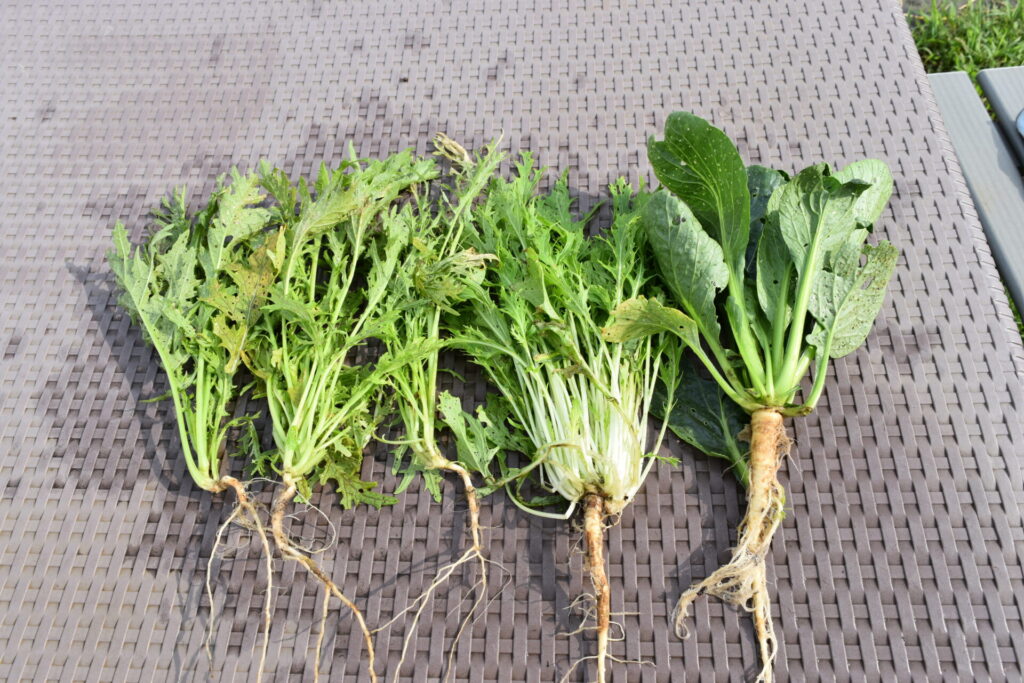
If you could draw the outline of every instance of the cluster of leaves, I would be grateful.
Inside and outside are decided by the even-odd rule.
[[[578,220],[573,214],[565,176],[547,193],[537,191],[542,175],[526,154],[511,181],[493,180],[485,201],[477,208],[466,242],[478,253],[495,256],[482,287],[473,289],[459,316],[448,320],[454,345],[466,352],[500,392],[476,415],[448,421],[475,454],[477,468],[485,466],[484,457],[497,457],[503,482],[515,482],[512,500],[530,511],[553,500],[548,496],[524,502],[519,488],[527,473],[536,471],[542,488],[571,503],[569,510],[587,493],[602,493],[612,511],[620,509],[638,489],[655,458],[647,447],[646,420],[665,347],[678,348],[670,338],[647,339],[626,345],[607,343],[600,330],[617,304],[638,295],[646,281],[639,217],[647,195],[635,195],[624,180],[611,187],[614,223],[605,235],[587,239],[586,227],[593,213]],[[503,455],[509,449],[525,454],[530,462],[523,468],[512,468]]]
[[[263,200],[256,176],[235,173],[227,186],[221,181],[204,209],[193,218],[188,215],[184,190],[163,201],[163,210],[155,214],[156,226],[143,245],[133,249],[123,224],[114,227],[114,250],[108,258],[122,292],[119,302],[142,328],[148,342],[155,348],[166,373],[188,471],[199,486],[207,490],[218,490],[227,430],[251,418],[228,419],[229,410],[243,390],[236,378],[241,363],[250,361],[245,348],[258,321],[268,292],[280,268],[279,233],[267,230],[271,213],[257,205]]]
[[[625,342],[662,330],[678,336],[715,382],[687,381],[678,392],[673,428],[680,436],[703,448],[695,431],[712,423],[735,426],[734,407],[697,389],[719,390],[747,413],[767,407],[791,416],[811,412],[820,396],[830,359],[847,355],[863,343],[880,308],[899,252],[888,241],[872,246],[865,241],[892,192],[892,178],[883,162],[866,159],[834,172],[826,163],[812,166],[792,177],[760,166],[745,167],[735,146],[723,132],[690,113],[675,113],[667,120],[664,140],[649,142],[649,159],[663,187],[647,202],[642,221],[664,284],[678,309],[642,297],[625,302],[616,312],[616,322],[606,331],[610,338]],[[734,461],[741,477],[745,476],[734,437],[703,449]],[[796,396],[813,363],[813,387],[797,402]],[[720,406],[712,420],[707,421],[708,407]]]
[[[251,425],[241,440],[251,471],[261,475],[278,475],[308,497],[313,484],[333,484],[344,507],[364,503],[380,506],[394,501],[360,478],[363,451],[385,410],[383,386],[394,369],[431,349],[424,340],[375,358],[368,345],[389,330],[398,311],[382,306],[411,234],[416,205],[404,200],[413,188],[429,183],[437,174],[434,162],[403,152],[381,161],[347,160],[334,170],[322,166],[313,187],[265,164],[254,174],[233,173],[230,184],[220,186],[194,218],[188,216],[184,192],[165,202],[155,233],[133,251],[123,226],[115,227],[115,249],[110,260],[123,293],[121,303],[143,327],[167,374],[189,472],[201,488],[218,490],[228,429],[252,418],[227,419],[233,403],[248,389],[267,399],[275,448],[264,452]],[[245,386],[238,376],[252,376]]]
[[[396,492],[404,491],[417,473],[422,473],[427,490],[439,501],[441,472],[449,462],[439,445],[438,419],[452,427],[458,445],[458,458],[469,471],[488,476],[488,458],[478,456],[474,449],[465,446],[465,422],[459,400],[448,392],[438,393],[441,349],[448,344],[442,336],[442,316],[449,315],[473,292],[479,292],[491,255],[478,252],[464,243],[466,225],[472,220],[473,206],[487,188],[503,157],[493,144],[475,159],[447,136],[438,135],[435,141],[439,154],[450,160],[451,168],[446,181],[435,185],[436,196],[421,197],[408,233],[408,243],[400,266],[392,278],[387,307],[402,313],[390,318],[391,327],[383,337],[388,352],[399,357],[417,356],[392,372],[390,381],[405,434],[395,451],[394,470],[406,474]],[[425,355],[415,351],[425,344],[432,348]]]
[[[349,160],[333,171],[322,166],[311,192],[302,181],[294,186],[282,171],[263,166],[260,180],[277,204],[275,219],[283,233],[286,253],[280,276],[270,289],[266,313],[253,340],[254,373],[259,377],[273,423],[274,453],[264,462],[308,499],[312,483],[332,484],[346,507],[361,503],[382,506],[395,500],[374,490],[375,484],[359,478],[363,452],[382,416],[383,389],[391,372],[425,349],[419,347],[406,349],[403,356],[386,353],[374,360],[366,345],[386,332],[398,311],[382,305],[408,239],[416,206],[398,201],[413,187],[430,182],[438,173],[432,160],[415,158],[408,150],[380,161]]]

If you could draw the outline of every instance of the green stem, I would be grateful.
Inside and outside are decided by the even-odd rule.
[[[790,265],[786,270],[780,286],[780,292],[777,301],[774,319],[772,323],[772,364],[776,371],[781,371],[784,360],[783,356],[785,347],[784,342],[787,325],[786,316],[789,297],[789,290],[791,283]],[[774,383],[779,386],[781,378],[777,373]]]
[[[362,250],[365,226],[362,220],[358,220],[356,230],[352,242],[352,252],[350,256],[350,266],[346,274],[344,283],[340,290],[340,294],[336,300],[331,313],[331,323],[333,327],[336,323],[344,303],[347,298],[352,286]]]
[[[700,347],[690,347],[712,375],[712,376],[729,398],[749,412],[758,409],[760,406],[746,398],[745,392],[741,393],[734,390],[730,383],[720,374],[712,361]]]
[[[832,327],[827,335],[820,354],[815,371],[816,375],[812,388],[800,409],[802,415],[812,412],[821,395],[828,372],[828,363],[831,346],[833,342],[834,327]]]
[[[733,303],[733,306],[726,305],[726,312],[734,335],[738,350],[744,362],[751,383],[758,394],[765,395],[765,372],[758,345],[752,334],[749,318],[746,311],[743,297],[744,293],[741,279],[730,274],[729,285],[729,296]],[[733,310],[739,315],[739,321],[734,320]]]
[[[808,250],[800,276],[796,298],[793,309],[785,360],[777,378],[776,384],[780,386],[794,386],[800,381],[795,372],[804,343],[803,333],[813,286],[814,276],[817,271],[818,254],[822,231],[816,228],[812,242]]]
[[[206,430],[209,423],[207,400],[209,391],[206,374],[205,359],[200,355],[197,361],[196,368],[195,421],[193,427],[193,437],[195,441],[195,454],[198,468],[205,473],[209,473],[210,468],[208,460]]]

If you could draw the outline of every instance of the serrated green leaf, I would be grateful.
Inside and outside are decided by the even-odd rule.
[[[491,443],[485,424],[482,420],[464,411],[460,399],[447,391],[442,391],[438,398],[438,410],[444,423],[451,431],[455,438],[458,461],[467,467],[470,471],[487,475],[491,462],[498,451],[498,447]]]
[[[221,345],[229,354],[225,367],[226,373],[232,373],[236,371],[239,364],[245,355],[246,328],[232,325],[223,314],[217,314],[214,319],[212,331],[219,341]]]
[[[164,290],[163,298],[183,311],[188,310],[193,303],[199,288],[199,280],[196,273],[198,264],[197,252],[189,246],[189,235],[183,231],[174,241],[171,248],[157,258],[157,273],[163,282]]]
[[[666,192],[657,192],[646,203],[642,219],[647,238],[659,266],[663,281],[677,302],[695,322],[705,337],[718,341],[720,328],[715,307],[715,294],[728,283],[728,271],[721,246],[703,230],[687,204]]]
[[[349,509],[361,504],[370,505],[378,509],[398,502],[396,497],[376,491],[377,483],[362,480],[360,471],[362,459],[357,457],[331,459],[326,461],[320,471],[318,479],[321,485],[333,484],[343,509]]]
[[[264,313],[272,313],[299,324],[303,328],[313,344],[318,345],[322,343],[323,333],[316,317],[320,312],[319,306],[308,304],[285,292],[283,287],[278,282],[269,289],[269,303],[264,305]]]
[[[214,279],[230,260],[230,252],[238,245],[266,227],[271,215],[269,211],[258,206],[266,197],[261,191],[259,177],[255,174],[241,175],[236,168],[231,170],[232,182],[218,196],[216,213],[207,229],[206,248],[198,255],[208,280]]]
[[[651,299],[641,296],[623,302],[613,311],[610,322],[601,331],[602,338],[610,342],[622,343],[644,338],[661,333],[668,333],[676,335],[686,344],[692,346],[699,345],[699,335],[696,323],[681,311],[665,306],[655,299]]]

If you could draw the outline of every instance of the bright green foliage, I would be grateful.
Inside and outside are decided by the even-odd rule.
[[[434,350],[394,370],[390,378],[405,433],[396,452],[395,471],[405,469],[406,475],[398,490],[403,491],[417,471],[423,474],[426,486],[436,500],[440,500],[440,470],[447,462],[438,443],[437,424],[438,416],[451,427],[456,441],[459,461],[471,472],[488,474],[490,461],[498,449],[485,441],[469,441],[474,437],[481,439],[485,436],[483,426],[476,422],[470,434],[472,419],[454,407],[459,401],[449,394],[438,395],[439,356],[443,342],[441,338],[441,317],[480,288],[491,255],[480,253],[465,244],[465,226],[472,218],[473,205],[488,186],[502,158],[493,145],[475,160],[452,140],[439,135],[436,141],[438,151],[452,160],[453,168],[450,181],[438,189],[440,196],[434,200],[422,199],[413,214],[404,255],[392,278],[387,306],[402,312],[390,318],[391,326],[384,338],[388,353],[405,357],[417,345],[430,344]],[[406,452],[411,456],[407,464],[404,458]]]
[[[689,347],[714,380],[678,393],[678,398],[695,409],[719,404],[700,389],[721,391],[747,412],[772,407],[787,415],[810,413],[821,394],[829,360],[850,353],[863,343],[882,304],[898,255],[891,244],[866,245],[866,238],[892,193],[892,178],[882,161],[862,160],[834,173],[825,163],[807,168],[792,178],[756,165],[744,170],[739,154],[723,133],[693,114],[677,113],[668,117],[665,142],[651,141],[649,148],[652,166],[665,187],[653,196],[644,209],[643,224],[664,284],[678,310],[641,298],[621,304],[606,332],[613,340],[632,340],[659,330],[675,334]],[[812,389],[797,402],[800,384],[813,365],[815,380]],[[694,431],[672,423],[683,438],[692,437]]]
[[[518,484],[509,492],[516,503],[535,514],[548,514],[535,508],[551,499],[522,501],[520,486],[528,472],[537,471],[540,487],[570,502],[567,517],[581,498],[590,492],[604,496],[609,514],[621,510],[639,488],[656,458],[648,446],[647,421],[663,350],[682,348],[667,334],[622,344],[607,343],[600,333],[613,308],[640,293],[648,276],[641,253],[642,225],[638,217],[647,195],[636,196],[624,181],[611,187],[614,223],[605,235],[588,239],[584,231],[589,218],[575,219],[564,176],[549,193],[537,192],[542,173],[534,169],[530,157],[525,155],[512,181],[494,180],[483,203],[475,212],[469,243],[477,253],[496,255],[482,288],[474,288],[459,317],[449,321],[454,344],[469,354],[500,393],[477,418],[472,430],[492,430],[489,438],[515,445],[531,462],[523,468],[513,468],[499,457],[503,479]]]
[[[114,230],[115,249],[108,258],[122,292],[119,302],[144,330],[147,341],[153,345],[168,377],[182,447],[190,475],[201,488],[214,491],[221,476],[222,455],[228,430],[250,418],[228,420],[230,404],[242,393],[235,376],[241,362],[250,360],[244,351],[270,286],[281,264],[278,233],[264,231],[271,214],[257,206],[263,199],[255,175],[241,176],[236,170],[229,185],[217,188],[205,209],[193,218],[188,216],[184,191],[163,202],[163,212],[156,214],[156,230],[141,247],[131,248],[125,228],[119,223]]]
[[[1018,0],[974,0],[964,3],[934,1],[925,10],[908,14],[908,22],[927,72],[966,71],[973,79],[980,69],[1023,65],[1024,61],[1024,42],[1021,37],[1024,20],[1024,4]]]
[[[392,503],[394,498],[375,492],[375,484],[360,480],[363,451],[382,417],[384,391],[389,375],[411,359],[431,350],[424,340],[403,349],[402,356],[387,352],[374,363],[365,345],[386,333],[398,311],[383,306],[390,282],[395,276],[415,218],[414,206],[400,202],[413,189],[436,177],[435,164],[404,151],[381,161],[361,162],[353,159],[332,170],[322,167],[311,192],[303,180],[294,186],[282,171],[263,165],[259,180],[278,204],[271,212],[278,222],[285,247],[281,275],[272,286],[251,352],[255,372],[262,380],[272,421],[276,451],[255,461],[265,474],[268,467],[296,485],[301,495],[308,498],[312,483],[333,484],[344,507],[365,503],[377,506]]]
[[[934,1],[922,10],[908,12],[907,19],[926,70],[930,73],[953,71],[965,71],[974,80],[981,69],[1024,65],[1024,42],[1021,38],[1024,25],[1024,3],[1020,0],[974,0],[961,4]],[[1024,322],[1018,305],[1007,292],[1007,298],[1019,332],[1024,337]],[[991,109],[988,99],[981,97],[987,108]],[[976,85],[980,95],[981,87]]]

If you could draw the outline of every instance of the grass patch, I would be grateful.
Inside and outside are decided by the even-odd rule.
[[[1021,37],[1024,25],[1024,2],[993,1],[989,2],[974,1],[960,6],[951,3],[933,1],[930,7],[909,15],[908,20],[916,44],[927,72],[965,71],[974,79],[980,69],[1024,65],[1024,41]]]
[[[1024,65],[1024,2],[992,1],[972,1],[959,6],[951,2],[939,2],[932,0],[930,7],[908,13],[907,19],[925,68],[930,73],[956,71],[965,71],[982,95],[976,80],[978,73],[981,69]],[[1020,334],[1024,338],[1024,322],[1017,304],[1006,294]],[[992,113],[990,103],[982,96],[985,107]]]

